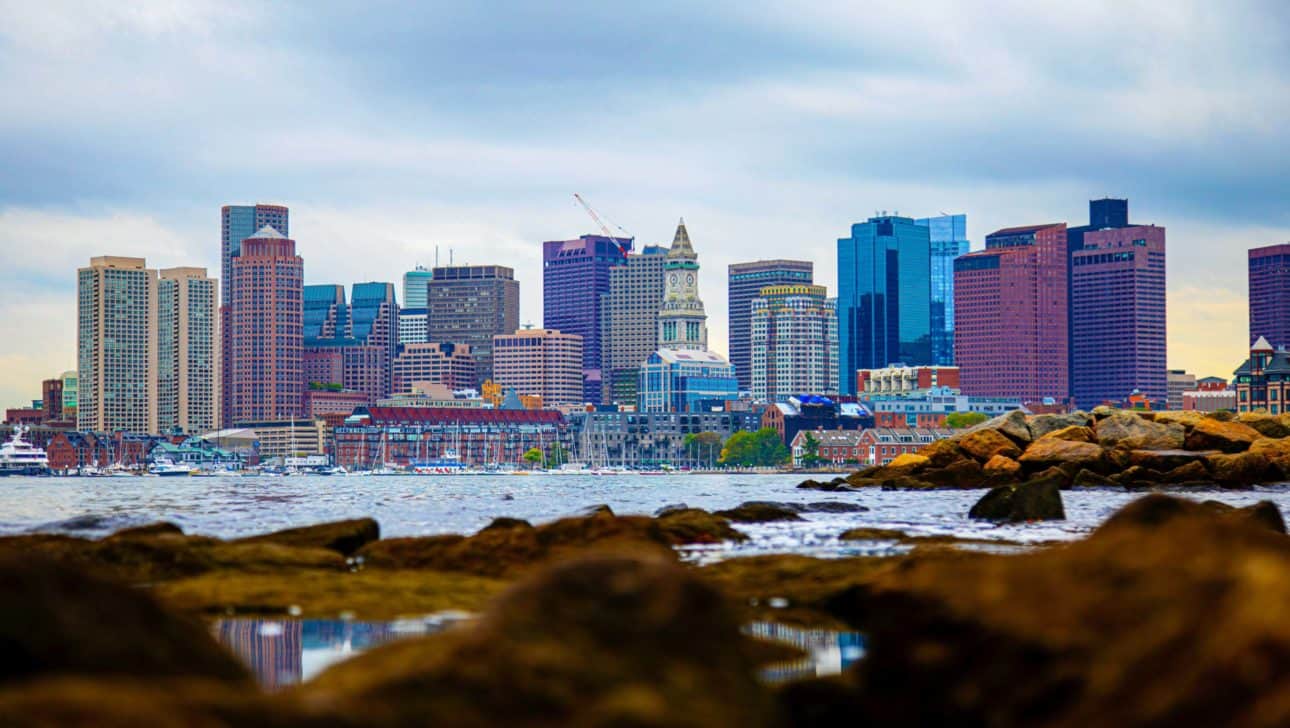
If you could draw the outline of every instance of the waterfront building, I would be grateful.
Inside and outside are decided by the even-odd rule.
[[[60,421],[63,417],[63,380],[59,378],[53,378],[42,381],[42,413],[41,422]]]
[[[1209,412],[1224,410],[1232,412],[1237,411],[1237,393],[1227,380],[1217,377],[1206,377],[1197,381],[1197,385],[1194,391],[1184,392],[1182,396],[1183,404],[1181,409],[1186,410]]]
[[[282,419],[297,416],[302,406],[303,259],[296,254],[295,242],[266,225],[253,236],[242,241],[239,255],[233,259],[232,273],[234,281],[227,307],[230,324],[223,337],[230,356],[230,375],[223,380],[230,416],[224,420],[225,427],[246,422]]]
[[[147,268],[143,258],[103,256],[92,258],[89,266],[78,270],[78,384],[77,429],[101,432],[125,431],[149,434],[157,431],[157,271]]]
[[[372,401],[388,396],[392,386],[392,364],[397,351],[397,329],[399,312],[395,297],[395,287],[392,283],[371,282],[352,285],[352,303],[346,303],[344,287],[336,285],[312,285],[304,288],[304,378],[307,383],[338,384],[345,389],[363,392]]]
[[[1273,347],[1290,347],[1290,242],[1251,249],[1248,253],[1249,337],[1251,342],[1264,337]]]
[[[881,427],[944,427],[949,415],[955,413],[979,413],[991,418],[1019,409],[1023,409],[1023,404],[1019,399],[999,397],[985,397],[966,395],[951,387],[944,386],[904,393],[872,393],[864,396],[862,402],[873,414],[875,425]]]
[[[610,268],[608,291],[602,298],[601,308],[602,324],[601,366],[604,393],[601,401],[609,403],[635,404],[640,365],[658,346],[657,316],[664,299],[664,266],[668,248],[661,246],[647,246],[638,254],[629,254],[623,264]]]
[[[414,391],[416,385],[430,383],[443,385],[452,390],[472,388],[477,382],[475,359],[468,345],[445,343],[402,344],[393,364],[393,395],[403,395]]]
[[[233,260],[241,254],[242,242],[267,226],[284,237],[290,237],[288,207],[276,205],[257,204],[253,205],[226,205],[221,208],[221,258],[220,299],[221,365],[219,379],[221,383],[229,381],[232,375],[232,361],[231,342],[226,334],[233,328],[229,308],[233,296],[234,272]],[[221,392],[221,422],[229,422],[231,415],[231,391],[224,387]]]
[[[240,429],[253,431],[259,462],[272,461],[279,464],[287,457],[300,458],[324,456],[328,454],[327,437],[327,427],[322,417],[294,417],[281,420],[246,422],[240,424]],[[202,439],[220,442],[209,433]]]
[[[307,418],[319,418],[329,415],[341,414],[347,416],[351,414],[357,407],[368,406],[373,403],[368,394],[360,391],[337,389],[326,387],[310,387],[304,392],[302,411]]]
[[[858,396],[865,397],[888,395],[922,395],[934,390],[946,388],[957,390],[960,386],[960,369],[954,366],[905,366],[899,365],[877,369],[862,369],[856,372],[856,391]]]
[[[160,270],[158,284],[158,388],[157,392],[158,432],[169,433],[176,431],[199,434],[218,429],[221,405],[218,282],[208,277],[205,268],[184,267]]]
[[[1167,371],[1167,409],[1171,411],[1183,410],[1183,393],[1197,391],[1197,379],[1195,375],[1184,370],[1178,369],[1172,369]]]
[[[44,421],[44,406],[35,406],[43,403],[38,402],[33,402],[33,406],[27,407],[10,408],[6,409],[3,424],[8,425],[16,425],[33,426],[42,424]]]
[[[1166,229],[1152,225],[1132,225],[1084,232],[1082,248],[1071,253],[1070,300],[1071,391],[1077,407],[1089,409],[1106,401],[1121,401],[1135,389],[1158,406],[1167,401],[1166,324]]]
[[[614,410],[595,410],[588,412],[574,412],[569,415],[573,459],[593,467],[620,466],[630,468],[651,468],[666,465],[677,467],[712,467],[721,457],[720,443],[687,451],[686,436],[702,433],[714,433],[723,442],[738,431],[755,431],[760,427],[759,414],[748,411],[739,412],[733,411],[674,413],[649,413]]]
[[[1003,229],[986,237],[986,248],[955,259],[955,360],[960,369],[961,390],[972,395],[1016,398],[1024,402],[1066,399],[1070,396],[1067,275],[1067,232],[1065,222]]]
[[[728,265],[728,350],[730,362],[735,368],[736,376],[741,391],[752,391],[752,345],[751,308],[752,302],[767,286],[813,285],[813,262],[777,259],[737,263]]]
[[[917,452],[930,443],[953,436],[957,431],[941,428],[898,428],[876,427],[861,432],[861,456],[859,464],[866,466],[877,466],[886,465],[900,455]]]
[[[836,301],[827,297],[826,287],[799,284],[766,286],[749,304],[749,335],[752,396],[758,401],[777,402],[803,392],[837,392],[839,387],[837,362],[834,357],[837,347]]]
[[[495,405],[491,402],[486,403],[478,390],[472,389],[454,389],[445,384],[427,381],[420,381],[412,384],[404,391],[396,393],[389,398],[377,401],[374,405],[380,407],[445,408],[481,408]]]
[[[433,271],[418,264],[414,270],[406,272],[403,277],[403,309],[425,309],[427,300],[427,284],[433,277]]]
[[[556,444],[567,453],[571,446],[568,424],[560,412],[553,410],[393,407],[371,407],[359,409],[334,431],[336,462],[351,470],[378,467],[384,462],[402,466],[439,460],[453,460],[469,466],[523,463],[523,455],[534,447],[548,454]]]
[[[932,364],[930,228],[918,224],[911,218],[883,215],[852,225],[850,237],[838,239],[838,298],[840,379],[844,393],[854,393],[855,373],[859,369],[884,367],[897,362],[913,365]]]
[[[504,389],[512,389],[519,395],[538,396],[547,407],[584,404],[583,378],[584,374],[583,340],[581,336],[552,329],[539,329],[521,329],[512,334],[495,336],[493,340],[494,354],[494,382]]]
[[[603,317],[602,312],[603,299],[609,291],[611,269],[624,264],[632,250],[633,239],[590,235],[584,235],[576,239],[564,241],[547,241],[543,243],[543,326],[570,335],[580,336],[582,340],[582,371],[583,391],[578,400],[585,402],[600,403],[602,398]]]
[[[427,284],[427,342],[467,344],[476,360],[476,374],[479,382],[492,377],[492,340],[495,335],[513,332],[519,328],[519,283],[515,281],[513,268],[495,265],[463,265],[433,268],[433,278]]]
[[[953,260],[970,252],[970,244],[966,234],[966,214],[955,214],[916,219],[914,223],[928,228],[930,249],[930,280],[931,290],[930,309],[932,356],[931,363],[945,366],[954,365],[954,349]]]
[[[108,467],[113,463],[106,439],[98,437],[93,432],[66,431],[55,434],[45,447],[51,471],[58,473],[73,473],[88,468]]]
[[[841,430],[799,430],[789,444],[793,466],[798,468],[811,465],[807,461],[808,456],[814,456],[816,465],[857,465],[863,461],[867,455],[868,445],[863,434],[867,429]]]
[[[1290,352],[1285,348],[1274,348],[1265,337],[1260,337],[1250,348],[1249,357],[1235,372],[1236,412],[1243,413],[1263,410],[1273,415],[1286,414],[1287,398],[1290,394]]]
[[[427,312],[425,308],[401,308],[399,312],[398,327],[398,343],[402,345],[427,343]]]
[[[790,444],[801,430],[857,430],[873,426],[874,420],[869,410],[859,403],[838,401],[833,398],[821,395],[802,394],[771,405],[762,412],[760,426],[774,429],[786,445]]]

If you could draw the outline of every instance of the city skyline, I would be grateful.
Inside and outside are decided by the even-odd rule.
[[[28,100],[4,115],[0,159],[11,172],[0,183],[0,303],[6,310],[0,398],[13,405],[37,397],[40,381],[75,366],[75,269],[96,255],[145,257],[156,268],[192,266],[221,271],[213,220],[223,204],[265,202],[292,207],[291,235],[306,261],[304,282],[400,281],[403,272],[439,261],[512,266],[522,285],[521,320],[541,325],[540,242],[598,232],[571,196],[580,191],[601,214],[635,233],[637,247],[668,241],[674,219],[683,215],[704,246],[703,276],[713,349],[727,354],[724,270],[732,262],[790,257],[816,262],[816,281],[834,291],[836,231],[883,208],[915,216],[966,212],[970,241],[1008,225],[1082,221],[1082,201],[1106,195],[1133,199],[1135,216],[1169,228],[1169,367],[1227,377],[1246,347],[1245,250],[1290,240],[1290,213],[1284,206],[1287,105],[1284,6],[1255,2],[1214,15],[1198,2],[1158,8],[1070,11],[1018,6],[1004,23],[972,9],[818,9],[663,6],[639,18],[624,13],[523,10],[500,24],[478,23],[473,10],[453,10],[447,24],[432,11],[409,10],[379,57],[349,55],[334,28],[352,29],[359,40],[390,30],[379,21],[296,7],[145,5],[129,8],[21,8],[0,31],[0,86]],[[535,65],[529,55],[580,38],[596,25],[627,32],[623,56],[592,63],[557,53]],[[921,52],[886,48],[883,37],[842,31],[860,22],[914,29]],[[507,51],[487,60],[466,60],[460,46],[518,31]],[[562,114],[558,124],[531,121],[558,105],[595,109],[607,103],[634,113]],[[403,88],[387,72],[413,63],[444,69]],[[912,101],[928,97],[971,113],[924,115]],[[464,97],[451,78],[464,62],[482,83]],[[685,54],[673,52],[674,23],[684,15],[687,39]],[[1034,110],[1063,108],[1041,131],[1030,128]],[[281,74],[279,84],[246,84],[268,67]],[[279,44],[283,24],[299,26],[295,44]],[[341,47],[323,64],[312,51],[324,44]],[[1189,51],[1198,43],[1207,49],[1203,64]],[[768,49],[762,56],[733,51],[752,46]],[[622,121],[609,132],[602,121],[607,114]],[[410,43],[428,35],[445,43]],[[1050,42],[1016,42],[1029,34]]]

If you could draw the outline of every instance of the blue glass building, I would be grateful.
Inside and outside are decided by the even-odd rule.
[[[839,384],[843,393],[854,394],[856,387],[855,374],[858,369],[883,367],[898,362],[910,365],[932,364],[931,286],[930,229],[906,217],[880,216],[852,225],[851,236],[838,239]]]
[[[712,352],[691,349],[673,350],[662,349],[655,352],[642,364],[638,375],[637,408],[640,412],[698,412],[711,403],[738,399],[738,386],[733,367],[721,356]]]
[[[958,214],[916,219],[916,224],[929,228],[930,246],[932,364],[947,366],[954,365],[954,293],[953,289],[954,271],[953,263],[954,259],[969,252],[970,245],[966,235],[966,214]]]

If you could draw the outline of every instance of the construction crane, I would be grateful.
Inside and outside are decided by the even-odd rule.
[[[606,237],[613,239],[621,236],[615,236],[610,229],[601,218],[581,196],[580,194],[574,192],[573,196],[579,205],[580,204],[593,220],[600,228]],[[620,226],[615,225],[621,232],[623,237],[634,239],[634,236]]]

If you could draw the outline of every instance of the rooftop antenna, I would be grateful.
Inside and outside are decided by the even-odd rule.
[[[449,250],[450,259],[449,263],[450,267],[454,265],[453,260],[453,255],[454,251],[451,247]]]
[[[436,243],[435,250],[435,267],[439,267],[439,247]]]

